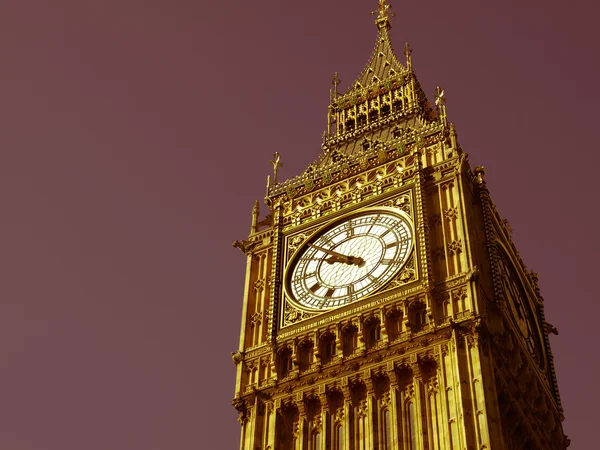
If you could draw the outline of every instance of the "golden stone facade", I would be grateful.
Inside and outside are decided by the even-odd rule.
[[[456,128],[447,121],[444,92],[437,88],[434,106],[430,105],[412,69],[410,47],[405,47],[406,64],[399,63],[389,39],[389,4],[380,0],[376,21],[378,32],[374,53],[360,77],[345,94],[337,94],[339,79],[335,75],[322,156],[298,177],[278,183],[279,154],[273,158],[274,174],[267,187],[268,214],[260,221],[259,203],[254,206],[249,238],[233,243],[246,254],[247,264],[239,350],[232,355],[237,371],[234,403],[241,425],[241,450],[429,450],[454,449],[535,450],[564,449],[569,445],[561,426],[563,417],[548,339],[553,327],[546,322],[536,274],[527,270],[512,241],[508,223],[500,218],[487,190],[482,167],[471,168],[457,140]]]

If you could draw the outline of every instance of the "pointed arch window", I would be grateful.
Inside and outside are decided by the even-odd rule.
[[[304,371],[309,370],[312,362],[313,352],[313,341],[306,341],[299,346],[299,371]]]
[[[400,338],[402,330],[402,320],[403,316],[402,311],[396,310],[390,312],[387,317],[387,328],[390,340],[392,342]]]
[[[381,328],[379,318],[374,317],[367,321],[365,325],[365,337],[367,349],[371,349],[376,347],[380,339],[380,332]]]
[[[409,318],[412,331],[417,332],[421,331],[426,328],[427,322],[427,318],[426,307],[423,303],[419,302],[411,306],[410,314]]]
[[[391,416],[389,409],[385,408],[382,413],[383,430],[383,440],[384,438],[383,449],[386,450],[393,450],[393,444]]]
[[[334,358],[336,354],[336,336],[332,333],[327,333],[321,338],[320,343],[320,347],[321,363],[324,365],[330,363]]]
[[[312,435],[311,450],[321,450],[321,435],[319,431],[315,431]]]
[[[343,356],[347,357],[351,356],[354,352],[357,346],[358,340],[358,330],[355,325],[351,325],[344,328],[342,336],[343,344]]]
[[[408,438],[409,450],[417,450],[417,438],[416,427],[414,402],[411,401],[407,406],[407,426]]]
[[[334,449],[337,450],[345,450],[344,445],[344,429],[342,424],[339,424],[336,428]]]
[[[386,103],[382,106],[381,111],[381,116],[383,117],[387,117],[385,116],[389,115],[391,108],[390,110],[390,105],[387,103]]]
[[[281,379],[285,378],[289,375],[292,370],[293,365],[292,364],[292,351],[287,347],[281,351],[278,356],[278,378]]]

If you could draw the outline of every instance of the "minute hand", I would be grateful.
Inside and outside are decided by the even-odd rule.
[[[324,252],[332,256],[336,257],[341,259],[334,261],[330,262],[343,262],[347,264],[353,264],[358,266],[362,266],[365,262],[363,258],[346,255],[325,248],[312,244],[308,244],[308,246]]]

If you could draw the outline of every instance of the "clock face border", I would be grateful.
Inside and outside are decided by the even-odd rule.
[[[282,304],[287,301],[292,307],[297,309],[301,312],[316,314],[330,312],[368,298],[383,290],[402,270],[415,254],[415,250],[417,238],[412,217],[402,209],[388,206],[372,206],[345,213],[321,226],[309,231],[307,237],[290,254],[285,264],[282,291],[283,295]],[[338,305],[313,308],[299,302],[291,292],[291,278],[298,261],[307,250],[310,244],[315,242],[326,233],[353,219],[375,214],[379,212],[385,215],[396,216],[406,229],[410,242],[406,251],[398,261],[391,275],[381,285],[361,296]],[[287,242],[300,234],[295,233],[287,237]]]
[[[525,342],[525,346],[539,368],[545,370],[547,362],[545,340],[542,331],[542,320],[536,309],[530,300],[531,296],[522,280],[521,274],[506,248],[498,241],[496,245],[498,256],[497,267],[501,280],[502,295],[506,303],[507,315],[515,329],[517,337]]]

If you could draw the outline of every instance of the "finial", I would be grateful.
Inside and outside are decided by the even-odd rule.
[[[390,15],[394,18],[395,14],[390,12],[388,16],[388,10],[391,9],[391,5],[387,4],[387,0],[379,0],[378,10],[372,12],[372,15],[378,14],[376,21],[377,24],[380,20],[387,21],[388,21]]]
[[[484,166],[476,166],[474,170],[475,177],[478,184],[481,185],[485,184],[484,177],[486,171],[485,170]]]
[[[404,54],[406,58],[407,62],[407,67],[410,71],[412,67],[412,56],[411,58],[412,50],[407,42],[405,45],[405,47]]]
[[[337,90],[338,86],[341,82],[342,81],[339,77],[338,72],[335,72],[334,75],[332,82],[333,86],[334,86],[333,93],[333,98],[335,99],[337,96],[338,95]]]
[[[444,97],[444,91],[440,86],[436,86],[435,98],[436,98],[435,102],[436,106],[440,107],[442,105],[446,103],[446,101]]]
[[[435,103],[437,107],[439,114],[440,121],[445,125],[447,124],[446,117],[446,108],[445,106],[446,100],[444,96],[444,90],[437,85],[435,95]]]
[[[256,200],[253,207],[252,214],[251,233],[256,233],[257,229],[258,231],[257,225],[260,212],[259,204],[258,200]]]
[[[274,174],[273,177],[273,184],[277,184],[277,177],[278,169],[279,167],[283,167],[283,163],[280,163],[280,156],[278,152],[274,152],[274,159],[269,162],[273,165]]]

